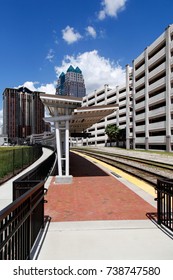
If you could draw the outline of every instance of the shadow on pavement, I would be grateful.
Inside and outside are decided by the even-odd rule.
[[[70,152],[70,174],[75,177],[79,177],[94,176],[109,176],[109,175],[94,164],[88,160],[83,157],[80,156],[72,152]]]

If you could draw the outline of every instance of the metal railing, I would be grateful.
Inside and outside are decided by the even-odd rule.
[[[44,225],[44,181],[42,181],[38,183],[37,182],[36,186],[25,193],[0,212],[0,260],[23,260],[30,259],[31,250],[35,241],[40,230]]]
[[[30,165],[39,158],[42,154],[42,147],[40,146],[27,146],[19,148],[12,147],[12,149],[10,150],[1,150],[0,157],[0,184],[1,184],[8,180],[12,177],[20,172],[25,168]]]
[[[56,159],[56,154],[54,151],[48,158],[36,167],[29,172],[19,178],[13,182],[13,202],[1,211],[0,212],[0,260],[26,260],[31,258],[32,250],[33,246],[36,241],[41,229],[44,227],[44,196],[46,193],[47,189],[44,188],[44,184],[48,176],[53,174],[55,169]]]
[[[53,175],[55,171],[56,167],[56,154],[54,151],[49,157],[37,166],[30,171],[26,173],[22,176],[13,182],[13,201],[19,197],[24,193],[31,188],[33,188],[35,184],[43,180],[44,180],[45,182],[49,175]]]
[[[173,231],[173,179],[169,179],[165,178],[167,179],[158,179],[157,184],[156,190],[157,192],[157,199],[156,197],[157,203],[157,222],[159,225],[163,225],[170,230]]]

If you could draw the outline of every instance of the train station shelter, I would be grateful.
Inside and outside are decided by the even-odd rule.
[[[88,134],[85,134],[86,129],[90,127],[94,124],[98,122],[105,117],[111,114],[116,110],[118,106],[116,104],[112,105],[94,106],[86,107],[82,107],[82,98],[76,98],[78,97],[56,95],[44,94],[40,94],[40,97],[43,103],[48,110],[51,117],[46,117],[43,119],[47,122],[53,122],[55,127],[56,141],[57,155],[58,169],[58,173],[55,180],[55,183],[72,183],[72,177],[69,173],[69,139],[71,136],[80,135],[81,137]]]

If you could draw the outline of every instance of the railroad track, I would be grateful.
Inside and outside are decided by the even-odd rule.
[[[148,160],[141,158],[137,158],[135,157],[122,155],[114,153],[110,153],[102,151],[100,151],[92,149],[92,151],[87,149],[81,148],[75,148],[71,150],[73,150],[90,156],[117,168],[123,170],[123,171],[141,179],[154,186],[154,188],[157,184],[157,180],[159,179],[168,178],[173,179],[173,165],[168,164],[152,160]]]

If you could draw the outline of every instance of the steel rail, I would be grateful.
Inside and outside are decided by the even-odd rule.
[[[83,149],[79,149],[75,148],[74,151],[79,151],[79,152],[90,156],[117,168],[123,170],[123,171],[132,175],[138,178],[147,182],[155,187],[157,186],[157,180],[159,179],[163,179],[166,177],[159,174],[158,173],[157,175],[155,171],[146,170],[145,167],[150,167],[151,169],[154,167],[167,171],[168,170],[170,171],[169,165],[165,164],[165,168],[163,163],[162,166],[158,165],[156,161],[145,160],[145,164],[143,160],[144,159],[139,159],[131,157],[121,155],[121,156],[117,154],[115,158],[115,154],[105,153],[107,152],[93,151],[88,151]],[[138,166],[132,166],[133,162],[137,162],[142,164],[143,166],[144,167]],[[118,159],[120,158],[129,161],[129,163],[125,162],[120,162],[122,161]]]
[[[101,151],[96,150],[92,149],[92,151],[90,151],[86,149],[75,148],[74,151],[77,150],[82,153],[83,152],[101,154],[99,155],[104,155],[119,158],[130,160],[136,162],[143,163],[150,166],[153,165],[155,167],[166,168],[168,170],[173,171],[173,164],[167,163],[159,162],[155,160],[148,160],[143,158],[139,158],[134,156],[130,156],[122,155],[117,153],[113,153]]]

